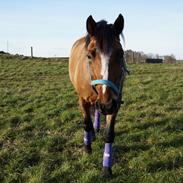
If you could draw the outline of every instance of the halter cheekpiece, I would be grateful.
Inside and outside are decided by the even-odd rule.
[[[113,81],[101,79],[93,80],[92,77],[90,67],[90,62],[88,62],[88,68],[89,70],[91,83],[90,83],[95,92],[98,94],[97,89],[96,91],[96,86],[99,85],[105,85],[111,88],[116,95],[117,95],[118,99],[119,99],[122,92],[124,81],[126,76],[129,72],[127,68],[126,62],[124,57],[120,59],[123,59],[123,63],[124,63],[122,68],[121,69],[122,73],[121,74],[120,83],[118,87]]]

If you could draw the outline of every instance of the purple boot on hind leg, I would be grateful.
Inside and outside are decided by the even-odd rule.
[[[99,132],[100,128],[100,114],[98,110],[95,110],[94,119],[94,126],[95,132]]]
[[[84,130],[84,142],[85,152],[89,154],[93,153],[92,152],[91,143],[92,145],[92,131],[87,132],[87,131]]]

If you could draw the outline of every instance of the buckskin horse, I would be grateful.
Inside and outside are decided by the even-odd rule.
[[[112,144],[114,141],[115,134],[114,133],[115,119],[121,103],[123,83],[127,72],[126,64],[124,58],[124,52],[120,40],[120,33],[121,35],[124,27],[124,19],[120,13],[114,24],[109,24],[104,20],[96,22],[91,15],[87,19],[86,23],[87,35],[81,38],[75,42],[72,48],[69,60],[69,71],[70,79],[79,97],[79,105],[84,118],[84,146],[87,153],[92,153],[92,137],[95,138],[95,132],[99,130],[100,124],[100,113],[104,114],[106,120],[104,134],[105,145],[103,157],[103,174],[107,177],[112,175]],[[91,115],[91,108],[95,107],[95,113],[94,124],[93,126]]]

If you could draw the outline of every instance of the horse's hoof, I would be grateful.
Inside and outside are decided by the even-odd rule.
[[[87,154],[91,154],[92,152],[91,143],[90,145],[86,145],[85,144],[84,149]]]
[[[109,167],[103,167],[102,176],[103,177],[107,179],[113,178],[112,177],[112,169]]]

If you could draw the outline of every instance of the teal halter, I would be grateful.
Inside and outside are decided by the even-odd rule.
[[[97,91],[95,87],[95,86],[100,85],[105,85],[111,88],[118,97],[119,97],[122,92],[122,90],[124,82],[125,77],[127,73],[129,74],[128,68],[127,67],[125,57],[124,59],[124,66],[122,68],[122,74],[120,82],[119,87],[115,86],[117,85],[112,82],[113,81],[100,79],[96,80],[92,80],[92,78],[90,69],[90,65],[88,62],[88,67],[90,74],[91,85],[97,94]]]
[[[119,95],[119,91],[120,92],[118,87],[111,81],[107,80],[100,79],[98,80],[93,80],[91,81],[91,85],[94,86],[101,84],[102,85],[106,85],[112,89],[117,95]]]

